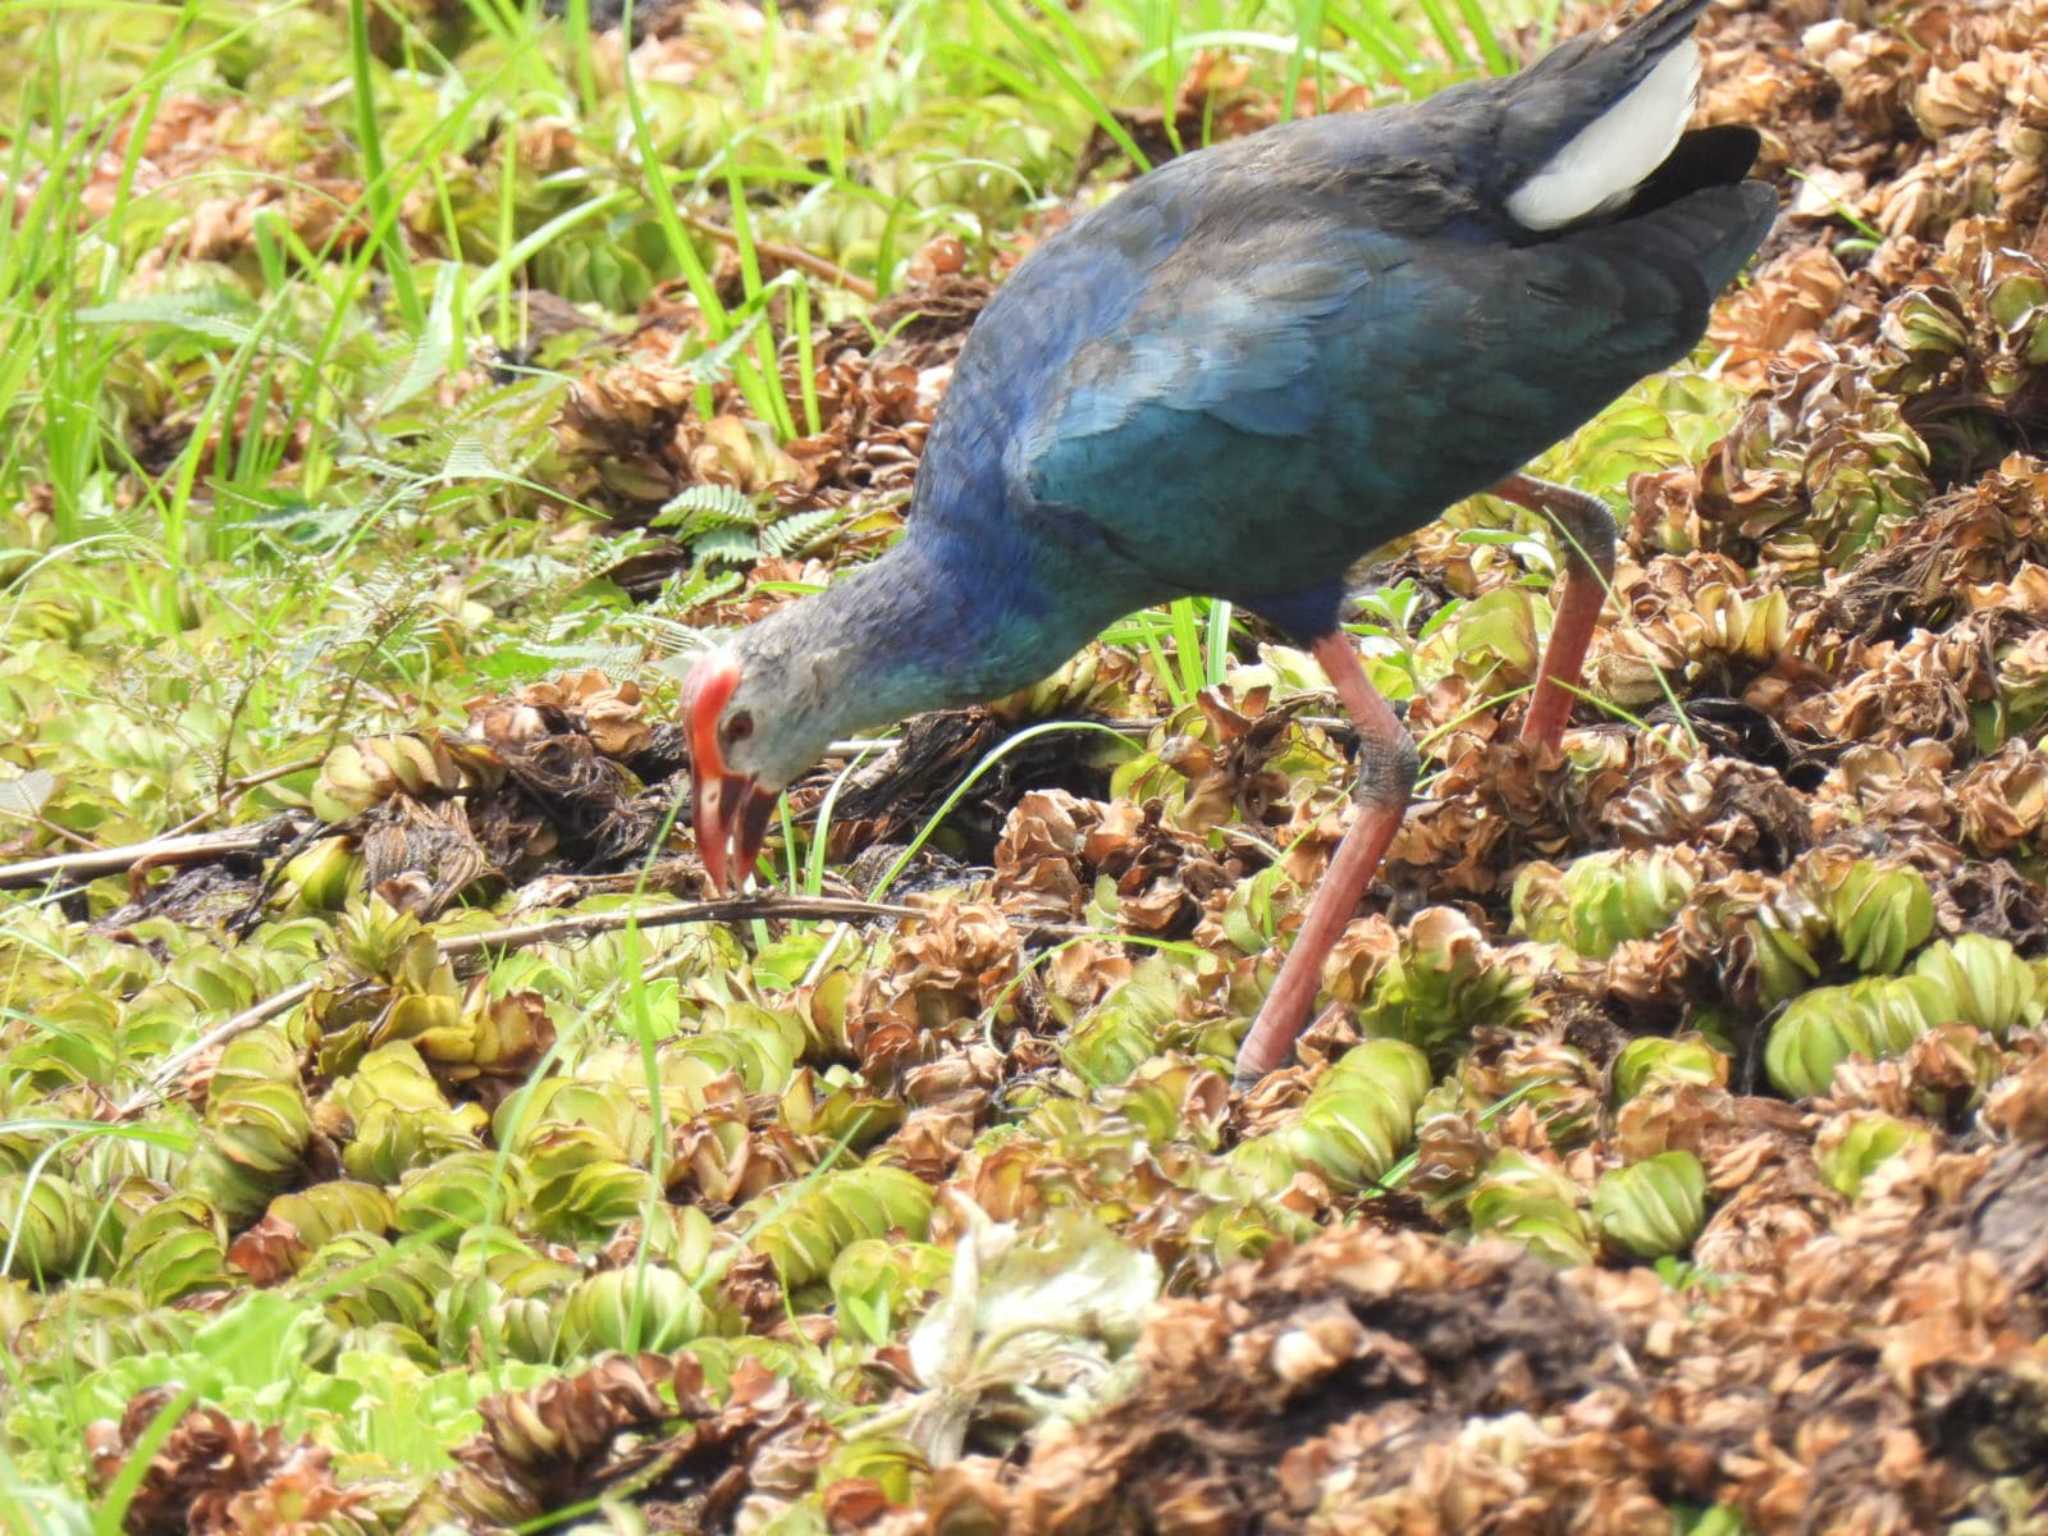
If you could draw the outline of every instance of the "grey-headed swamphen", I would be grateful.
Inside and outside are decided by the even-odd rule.
[[[1667,0],[1619,30],[1572,39],[1514,78],[1460,85],[1412,106],[1294,121],[1166,163],[1034,251],[1001,287],[972,330],[930,433],[903,539],[869,566],[763,621],[696,663],[685,690],[699,849],[714,886],[733,888],[753,869],[776,796],[838,737],[922,711],[993,699],[1037,681],[1119,616],[1185,594],[1215,594],[1252,610],[1312,649],[1361,733],[1357,810],[1237,1061],[1241,1083],[1284,1063],[1315,1002],[1323,959],[1354,911],[1402,820],[1418,766],[1414,745],[1338,628],[1347,565],[1484,489],[1559,521],[1572,554],[1521,737],[1542,749],[1558,744],[1613,561],[1614,522],[1596,498],[1517,472],[1643,376],[1684,356],[1703,334],[1711,304],[1771,226],[1775,195],[1746,177],[1759,141],[1747,127],[1685,131],[1700,73],[1692,26],[1707,0]]]

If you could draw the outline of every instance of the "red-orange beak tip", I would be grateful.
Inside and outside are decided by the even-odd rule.
[[[778,798],[775,792],[760,787],[751,777],[735,774],[697,776],[693,812],[699,853],[714,893],[735,895],[756,866]]]
[[[754,777],[732,771],[726,762],[719,735],[719,722],[741,678],[738,660],[726,651],[709,654],[694,667],[685,685],[684,704],[690,746],[693,783],[693,818],[699,853],[714,893],[735,894],[755,867],[777,796],[759,786]]]

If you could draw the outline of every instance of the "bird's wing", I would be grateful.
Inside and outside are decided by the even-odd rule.
[[[1043,471],[1060,442],[1077,442],[1115,431],[1146,405],[1159,403],[1239,431],[1267,436],[1296,436],[1312,429],[1327,403],[1320,333],[1334,317],[1359,304],[1367,288],[1403,260],[1393,244],[1317,221],[1289,224],[1276,218],[1240,240],[1190,240],[1155,269],[1120,324],[1078,346],[1058,383],[1059,408],[1041,419],[1025,456]]]
[[[1358,523],[1380,517],[1394,485],[1378,481],[1373,442],[1381,409],[1369,381],[1379,372],[1399,391],[1422,359],[1426,332],[1462,330],[1482,306],[1457,286],[1417,280],[1414,243],[1249,185],[1218,192],[1190,237],[1147,273],[1116,321],[1080,342],[1048,379],[1010,446],[1017,504],[1071,519],[1111,554],[1171,590],[1237,592],[1240,575],[1259,589],[1284,589],[1305,569],[1332,581],[1358,552]],[[1277,573],[1272,546],[1277,538],[1288,547]]]
[[[1734,276],[1770,221],[1769,190],[1741,185],[1754,136],[1683,135],[1696,73],[1690,26],[1705,0],[1667,0],[1614,36],[1576,39],[1516,78],[1462,85],[1412,107],[1295,122],[1172,162],[1046,245],[1005,286],[968,345],[926,457],[960,485],[999,456],[1004,493],[954,498],[958,517],[1001,503],[1032,539],[1053,536],[1128,573],[1130,591],[1187,590],[1254,596],[1332,582],[1347,562],[1515,469],[1699,339],[1713,293]]]
[[[1337,577],[1349,561],[1508,473],[1578,426],[1644,374],[1673,362],[1699,339],[1713,294],[1735,274],[1769,222],[1773,199],[1765,186],[1708,186],[1622,220],[1578,225],[1523,244],[1488,234],[1467,188],[1410,166],[1346,208],[1249,183],[1215,188],[1217,209],[1142,278],[1116,321],[1078,344],[1043,385],[1012,443],[1015,477],[1033,504],[1071,509],[1132,561],[1181,589],[1252,595]]]
[[[912,515],[979,534],[986,509],[999,504],[1091,509],[1116,465],[1144,461],[1157,444],[1161,423],[1135,424],[1153,406],[1173,413],[1164,434],[1210,429],[1289,440],[1310,432],[1329,406],[1324,336],[1335,317],[1360,310],[1360,287],[1401,258],[1395,246],[1342,211],[1332,212],[1277,183],[1303,171],[1274,136],[1263,135],[1218,154],[1188,156],[1147,177],[1040,248],[1000,289],[968,339],[926,451],[920,488],[946,486],[950,495],[927,494]],[[1006,489],[999,495],[980,477],[998,475]]]
[[[1079,278],[1127,295],[1122,312],[1076,341],[1025,444],[1024,459],[1043,483],[1057,482],[1060,445],[1120,430],[1152,402],[1258,436],[1307,433],[1329,407],[1331,358],[1323,335],[1334,318],[1373,320],[1383,304],[1456,312],[1462,304],[1512,306],[1516,281],[1544,287],[1570,272],[1571,260],[1537,263],[1522,277],[1505,258],[1496,272],[1423,272],[1389,283],[1401,269],[1462,244],[1517,248],[1562,238],[1623,208],[1670,157],[1691,112],[1700,69],[1691,26],[1706,0],[1669,0],[1612,35],[1576,38],[1511,80],[1472,83],[1405,110],[1293,124],[1167,167],[1073,232],[1074,244],[1093,250],[1093,264],[1070,263]]]

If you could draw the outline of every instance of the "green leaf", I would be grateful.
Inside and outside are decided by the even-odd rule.
[[[678,537],[687,540],[701,532],[732,525],[753,526],[757,521],[756,505],[745,493],[733,486],[705,483],[686,488],[662,507],[649,525],[655,528],[676,528]]]
[[[444,262],[436,273],[435,288],[428,315],[402,375],[374,408],[381,414],[413,400],[437,383],[454,365],[459,354],[459,323],[457,308],[463,273],[460,263]]]

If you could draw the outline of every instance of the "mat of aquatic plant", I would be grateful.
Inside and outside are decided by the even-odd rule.
[[[2043,1532],[2048,1458],[2048,464],[2048,24],[2044,0],[1757,1],[1708,11],[1701,120],[1757,123],[1788,212],[1695,359],[1640,386],[1535,468],[1607,498],[1626,542],[1563,754],[1532,758],[1511,731],[1548,622],[1558,536],[1483,498],[1359,569],[1350,628],[1423,748],[1423,794],[1337,954],[1297,1066],[1235,1094],[1230,1054],[1346,821],[1351,737],[1314,664],[1225,603],[1135,614],[1027,694],[845,744],[785,799],[762,896],[708,903],[689,836],[677,677],[702,645],[865,562],[899,533],[925,434],[979,306],[1032,246],[1154,163],[1295,115],[1382,106],[1515,65],[1605,16],[1514,0],[909,0],[890,5],[337,0],[0,8],[0,1525],[11,1532],[1012,1532]]]

